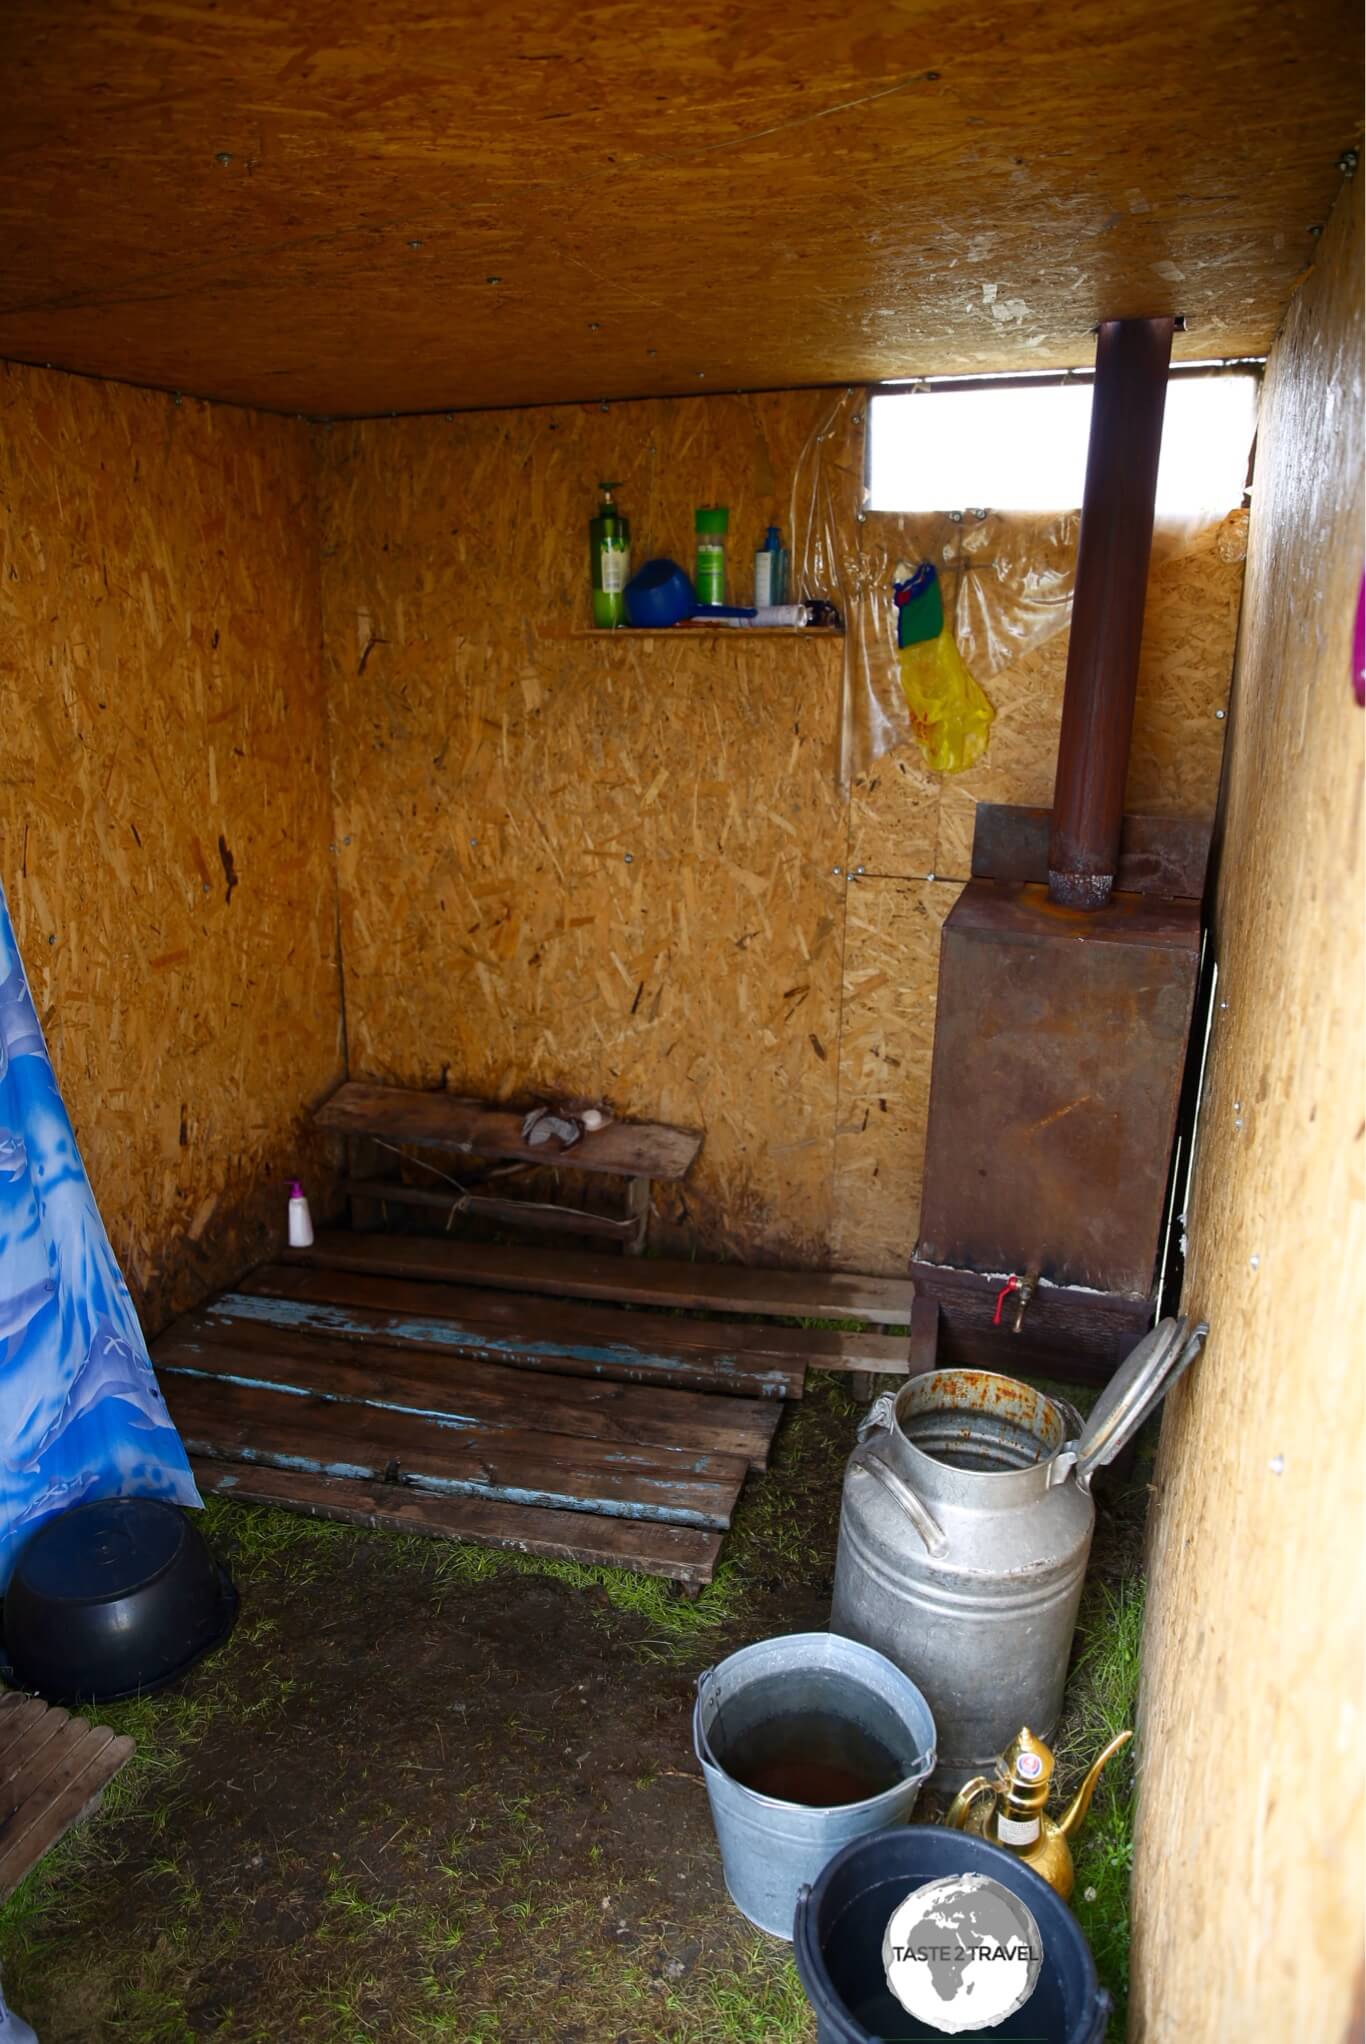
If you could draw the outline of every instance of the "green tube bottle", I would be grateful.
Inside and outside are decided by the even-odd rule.
[[[613,481],[599,484],[604,499],[597,513],[589,522],[593,623],[596,628],[618,628],[625,624],[624,590],[630,575],[630,522],[614,505],[612,493],[619,485]]]

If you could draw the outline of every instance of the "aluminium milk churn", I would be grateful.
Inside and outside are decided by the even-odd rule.
[[[1073,1407],[1006,1376],[949,1367],[917,1376],[870,1407],[848,1465],[843,1492],[831,1629],[874,1647],[909,1675],[928,1700],[940,1735],[934,1789],[956,1789],[974,1775],[990,1772],[1023,1722],[1046,1742],[1057,1725],[1094,1520],[1089,1483],[1094,1470],[1113,1459],[1196,1353],[1207,1330],[1183,1320],[1164,1320],[1141,1341],[1102,1392],[1084,1429]]]

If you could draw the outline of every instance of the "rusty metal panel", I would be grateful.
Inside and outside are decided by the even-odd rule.
[[[910,1271],[916,1285],[916,1308],[923,1311],[925,1327],[933,1327],[933,1346],[918,1368],[957,1367],[979,1369],[1016,1377],[1042,1375],[1085,1384],[1104,1385],[1150,1325],[1154,1313],[1151,1299],[1042,1285],[1034,1294],[1016,1329],[1018,1294],[1001,1299],[1002,1279],[913,1261]],[[916,1326],[913,1320],[911,1374],[917,1374]]]
[[[1196,900],[1203,896],[1213,828],[1211,817],[1124,815],[1114,891]],[[1051,811],[1041,808],[982,802],[977,805],[971,855],[973,876],[1002,880],[1047,882]]]
[[[918,1261],[986,1272],[1036,1272],[1051,1282],[1146,1297],[1152,1283],[1199,955],[1199,906],[1137,895],[1116,895],[1104,909],[1085,911],[1054,904],[1042,886],[971,880],[944,925]]]

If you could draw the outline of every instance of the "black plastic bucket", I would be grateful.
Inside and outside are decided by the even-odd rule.
[[[814,1884],[799,1896],[794,1935],[794,1955],[802,1984],[818,2018],[818,2044],[918,2044],[937,2035],[903,2009],[887,1986],[881,1950],[891,1915],[909,1893],[931,1881],[967,1874],[987,1874],[1025,1902],[1038,1925],[1044,1957],[1035,1991],[1024,2005],[994,2027],[956,2032],[959,2039],[1029,2040],[1029,2044],[1101,2044],[1111,2009],[1110,1997],[1100,1986],[1089,1947],[1072,1913],[1053,1889],[1016,1857],[974,1835],[923,1825],[880,1832],[849,1844],[830,1861]]]

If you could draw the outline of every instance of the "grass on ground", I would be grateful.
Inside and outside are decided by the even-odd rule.
[[[321,1878],[319,1912],[306,1934],[321,1959],[261,2028],[230,2019],[220,2027],[201,2013],[206,1959],[230,1975],[236,1956],[252,1951],[251,1872],[241,1873],[239,1896],[206,1898],[176,1852],[187,1823],[182,1779],[197,1742],[255,1716],[267,1727],[295,1691],[300,1656],[269,1614],[272,1587],[328,1595],[356,1542],[384,1540],[386,1569],[419,1574],[436,1614],[495,1579],[550,1578],[571,1594],[564,1622],[603,1625],[630,1658],[693,1673],[743,1641],[753,1608],[775,1610],[794,1584],[820,1584],[833,1566],[837,1477],[849,1448],[856,1407],[838,1378],[813,1376],[807,1398],[784,1420],[768,1478],[748,1485],[714,1583],[692,1604],[654,1578],[407,1536],[379,1535],[264,1508],[209,1501],[204,1530],[243,1584],[256,1588],[232,1647],[206,1663],[184,1690],[105,1709],[99,1716],[137,1739],[137,1756],[109,1788],[100,1817],[73,1830],[0,1910],[0,1953],[17,2007],[47,1974],[67,1975],[67,1999],[86,1993],[90,2038],[173,2044],[204,2035],[349,2044],[381,2038],[495,2040],[523,2036],[538,1994],[546,2035],[573,2033],[609,2044],[667,2037],[679,2044],[807,2044],[811,2019],[788,1954],[735,1920],[685,1979],[672,1980],[641,1958],[649,1937],[664,1938],[662,1917],[634,1946],[592,1945],[538,1867],[538,1820],[531,1808],[490,1810],[474,1790],[445,1811],[436,1893],[414,1838],[411,1881],[383,1886],[341,1856]],[[1102,1745],[1133,1718],[1143,1598],[1135,1538],[1121,1539],[1088,1584],[1059,1750],[1059,1792],[1068,1794]],[[1118,2008],[1110,2039],[1123,2037],[1134,1788],[1132,1746],[1110,1763],[1077,1846],[1076,1912]],[[149,1886],[155,1935],[131,1958],[101,1940],[102,1898],[129,1878]],[[567,1956],[558,1990],[528,1970],[522,1926]],[[614,1885],[616,1873],[592,1844],[585,1872]],[[401,2008],[392,2001],[394,1977],[405,1981]]]

